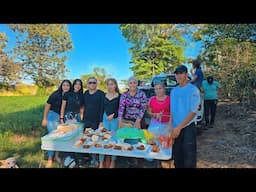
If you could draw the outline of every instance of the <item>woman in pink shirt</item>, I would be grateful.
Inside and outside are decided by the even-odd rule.
[[[161,82],[156,82],[154,86],[156,96],[151,97],[149,101],[149,105],[148,112],[151,117],[151,121],[148,130],[152,132],[156,137],[158,137],[162,135],[168,135],[169,131],[170,115],[170,96],[165,95],[165,87],[163,83]]]
[[[165,87],[163,83],[161,82],[157,82],[154,84],[154,88],[156,96],[151,97],[149,101],[148,112],[151,117],[150,126],[149,124],[148,130],[154,134],[157,138],[161,138],[161,136],[165,137],[166,138],[168,137],[171,131],[171,125],[170,116],[171,118],[170,109],[170,96],[167,96],[165,92]],[[171,168],[172,160],[170,161],[161,161],[161,164],[162,168]],[[172,141],[169,142],[172,143]]]

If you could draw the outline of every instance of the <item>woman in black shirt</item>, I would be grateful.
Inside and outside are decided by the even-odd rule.
[[[65,93],[62,100],[61,110],[60,117],[61,123],[68,122],[80,122],[82,118],[83,114],[83,85],[81,80],[80,79],[76,79],[73,83],[73,91]]]
[[[71,82],[68,80],[63,80],[60,86],[57,91],[53,92],[48,99],[46,105],[45,104],[44,114],[42,122],[42,126],[47,126],[48,132],[49,133],[56,129],[59,123],[60,119],[60,114],[62,99],[63,95],[71,90]],[[48,161],[46,167],[49,168],[52,166],[53,157],[54,155],[54,151],[48,151]],[[58,155],[56,152],[56,158],[58,161]]]
[[[118,85],[116,79],[110,78],[106,80],[107,86],[107,93],[105,94],[104,103],[103,125],[107,130],[112,132],[112,134],[116,134],[115,133],[118,128],[118,122],[119,124],[118,117],[118,111],[119,107],[120,95]],[[116,157],[114,156],[111,157],[111,161],[110,162],[110,157],[108,155],[105,159],[105,162],[106,168],[114,168],[115,166],[115,161]],[[99,159],[100,163],[99,168],[104,168],[104,155],[99,155]]]

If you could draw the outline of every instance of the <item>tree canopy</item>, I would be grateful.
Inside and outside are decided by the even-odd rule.
[[[40,87],[45,87],[58,84],[60,80],[64,78],[67,71],[65,63],[67,59],[67,55],[66,53],[72,49],[72,43],[70,35],[68,31],[67,25],[63,24],[9,24],[9,26],[16,34],[17,41],[16,42],[16,46],[14,50],[16,60],[22,63],[25,78],[30,78]]]
[[[187,33],[188,29],[187,25],[169,24],[121,24],[120,29],[123,35],[129,43],[133,44],[129,50],[132,55],[131,62],[133,65],[131,68],[137,78],[146,80],[150,79],[152,75],[159,74],[163,72],[168,72],[174,69],[178,65],[185,61],[184,52],[184,46],[186,42],[183,35]]]

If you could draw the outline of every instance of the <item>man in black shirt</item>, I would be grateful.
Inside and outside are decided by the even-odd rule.
[[[103,91],[97,89],[97,79],[94,77],[90,77],[87,81],[88,90],[84,92],[84,103],[83,101],[84,109],[84,113],[83,117],[84,123],[84,129],[87,128],[91,128],[95,130],[99,127],[103,127],[103,121],[104,103],[104,99],[105,95]],[[96,159],[96,155],[92,153],[91,158],[90,168],[91,167],[98,167],[98,163]]]
[[[87,81],[88,89],[84,94],[84,114],[83,118],[84,122],[84,128],[89,128],[89,127],[95,130],[96,129],[102,126],[103,119],[104,105],[104,99],[105,95],[103,91],[97,89],[97,79],[94,77],[90,77]]]

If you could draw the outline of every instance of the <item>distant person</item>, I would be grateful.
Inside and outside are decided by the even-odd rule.
[[[206,128],[213,128],[214,124],[215,117],[217,105],[218,99],[218,92],[217,94],[218,89],[222,86],[218,83],[220,82],[215,81],[213,77],[212,76],[208,76],[206,81],[205,79],[202,84],[202,90],[204,94],[204,104],[205,120],[205,124]],[[211,118],[209,122],[209,114]]]
[[[201,63],[197,60],[194,60],[192,63],[193,67],[194,68],[190,70],[190,71],[192,75],[193,76],[191,81],[189,82],[191,83],[195,85],[195,86],[199,88],[200,91],[204,77],[200,64]],[[195,69],[195,72],[193,72],[193,69]]]
[[[196,168],[196,155],[197,151],[196,142],[196,134],[197,132],[195,124],[193,120],[196,115],[197,108],[200,103],[200,92],[197,88],[187,81],[188,76],[187,71],[187,66],[181,65],[176,68],[175,72],[177,81],[179,85],[171,90],[171,105],[172,123],[171,125],[173,129],[171,135],[174,140],[173,151],[174,162],[175,168]]]
[[[118,112],[120,99],[121,93],[120,95],[118,85],[116,79],[112,78],[110,78],[106,80],[107,86],[107,93],[105,94],[104,103],[103,125],[103,126],[114,135],[118,128]],[[99,161],[100,163],[99,168],[115,168],[115,164],[116,156],[111,156],[111,159],[109,155],[105,156],[100,154],[99,157]]]
[[[57,91],[54,91],[49,97],[45,106],[43,119],[42,122],[42,126],[47,126],[48,132],[49,133],[55,130],[59,124],[61,119],[60,116],[61,107],[63,96],[66,93],[70,92],[72,86],[70,81],[68,80],[63,80],[60,86]],[[48,168],[52,167],[53,158],[54,154],[54,151],[48,151],[48,161],[46,165],[46,168]],[[55,154],[55,159],[60,162],[61,161],[59,155],[58,157],[58,153]]]
[[[97,79],[94,77],[89,77],[87,81],[88,90],[86,90],[83,97],[84,101],[83,100],[84,109],[84,113],[83,117],[84,123],[84,129],[87,128],[91,128],[94,130],[98,129],[99,127],[103,127],[103,123],[104,103],[105,93],[97,88]],[[98,162],[96,159],[96,155],[92,153],[91,158],[91,162],[90,167],[94,168],[98,167]]]

